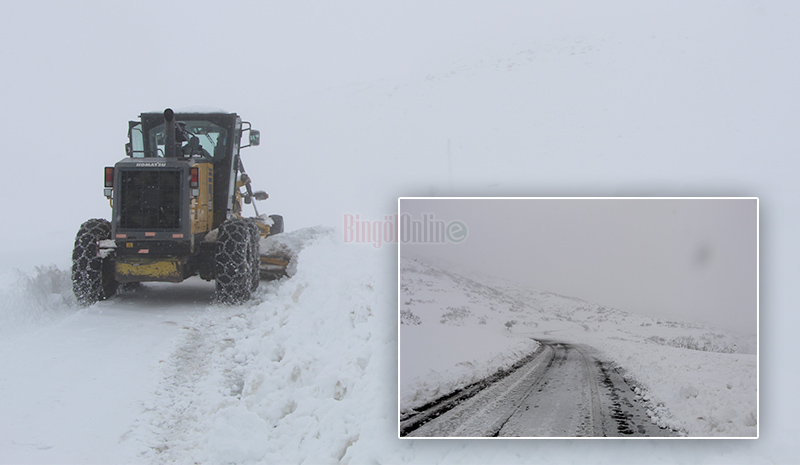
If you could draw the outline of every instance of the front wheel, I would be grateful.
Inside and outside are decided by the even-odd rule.
[[[72,274],[73,292],[81,305],[89,305],[108,298],[116,293],[118,283],[114,278],[114,267],[113,254],[107,253],[101,253],[100,242],[111,238],[111,225],[106,219],[90,219],[81,225],[75,240],[72,259]]]
[[[252,292],[258,287],[258,281],[254,280],[254,276],[258,276],[259,263],[257,226],[250,220],[236,218],[224,222],[219,229],[219,233],[216,243],[215,266],[216,299],[219,303],[236,304],[242,303],[250,299]]]

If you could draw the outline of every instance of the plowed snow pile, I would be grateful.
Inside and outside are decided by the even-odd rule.
[[[379,266],[372,250],[336,243],[332,230],[316,229],[286,234],[285,244],[296,239],[307,247],[297,255],[298,265],[294,277],[262,286],[256,307],[215,307],[185,330],[185,336],[169,362],[156,398],[140,424],[140,439],[148,446],[147,459],[159,462],[200,463],[332,463],[358,458],[357,464],[367,457],[387,463],[389,457],[397,457],[385,443],[395,437],[396,411],[392,403],[396,390],[396,320],[394,291],[384,285],[394,281],[390,267]],[[293,238],[289,234],[307,236]]]

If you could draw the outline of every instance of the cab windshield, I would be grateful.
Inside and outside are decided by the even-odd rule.
[[[219,160],[225,157],[227,142],[227,131],[222,127],[209,121],[177,121],[176,126],[176,140],[182,145],[179,153],[184,157],[201,157]],[[163,123],[150,129],[147,133],[148,146],[150,150],[148,156],[165,157],[165,124]]]

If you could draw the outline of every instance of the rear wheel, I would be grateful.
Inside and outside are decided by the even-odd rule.
[[[90,219],[81,225],[75,240],[72,259],[72,274],[73,292],[80,304],[89,305],[113,296],[116,292],[118,284],[114,277],[114,266],[113,253],[101,253],[100,242],[111,238],[111,225],[106,219]]]
[[[252,277],[258,276],[258,267],[259,263],[257,226],[250,220],[238,218],[224,222],[219,229],[219,234],[216,242],[215,265],[216,299],[219,303],[238,304],[249,300],[253,291],[257,288],[259,282]]]

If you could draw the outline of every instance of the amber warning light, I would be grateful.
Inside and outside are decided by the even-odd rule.
[[[114,167],[105,167],[104,174],[104,195],[110,200],[112,196],[114,172]]]
[[[113,186],[114,168],[112,167],[105,167],[104,186],[106,188],[112,188]]]

